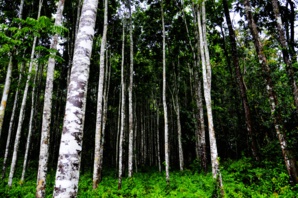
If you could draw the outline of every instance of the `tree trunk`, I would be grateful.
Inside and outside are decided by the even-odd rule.
[[[9,177],[8,181],[8,185],[11,187],[14,174],[15,168],[17,161],[17,156],[19,145],[22,128],[24,117],[26,104],[27,94],[28,96],[29,83],[31,79],[32,71],[33,66],[35,50],[37,39],[37,38],[35,35],[33,42],[31,54],[30,59],[29,69],[25,87],[22,101],[20,110],[18,124],[15,140],[14,144],[14,148],[12,160],[11,164]],[[42,0],[39,1],[39,6],[37,19],[39,19],[42,5]]]
[[[19,72],[19,75],[17,89],[15,93],[14,103],[12,113],[10,120],[8,133],[7,138],[6,146],[5,149],[5,153],[3,161],[2,174],[2,179],[4,179],[6,170],[6,166],[9,149],[13,127],[15,115],[15,113],[17,109],[18,102],[19,88],[21,84],[22,79],[22,75],[24,68],[24,62],[21,63],[21,68]]]
[[[252,35],[254,40],[254,44],[258,55],[259,61],[262,67],[263,73],[265,77],[266,88],[268,93],[270,106],[271,108],[271,113],[275,128],[276,133],[278,137],[280,145],[284,159],[287,170],[290,178],[290,182],[295,184],[298,183],[297,170],[296,165],[292,156],[287,149],[287,144],[285,135],[283,131],[281,131],[280,126],[280,112],[276,111],[277,102],[277,98],[270,75],[271,72],[265,56],[263,51],[263,47],[258,34],[257,26],[254,20],[252,15],[250,1],[248,0],[244,0],[245,10],[246,16],[248,20],[248,24]]]
[[[45,197],[45,193],[46,181],[48,161],[49,155],[49,150],[50,134],[51,128],[50,130],[52,111],[52,106],[53,86],[55,66],[55,60],[54,56],[56,55],[57,46],[58,46],[59,35],[55,34],[52,38],[52,42],[50,48],[56,51],[51,55],[48,61],[47,73],[45,90],[43,111],[41,135],[40,146],[39,163],[37,180],[36,197]],[[55,21],[55,26],[62,26],[62,18],[64,6],[64,0],[59,0],[58,4]]]
[[[286,40],[285,31],[284,32],[281,16],[279,10],[278,0],[271,0],[274,14],[276,20],[276,24],[279,36],[277,38],[282,48],[283,59],[286,65],[286,68],[291,86],[294,98],[294,103],[296,107],[297,112],[298,110],[298,91],[296,81],[294,77],[294,71],[292,66],[292,62],[289,56],[289,48]]]
[[[213,122],[212,108],[211,99],[211,68],[209,54],[207,39],[206,30],[206,21],[205,6],[205,2],[203,1],[201,5],[201,12],[199,8],[197,14],[200,43],[200,47],[202,66],[203,81],[204,91],[204,96],[206,105],[208,122],[209,136],[210,145],[211,159],[212,170],[213,178],[217,179],[219,187],[221,192],[221,196],[224,197],[224,192],[222,180],[220,171],[219,166],[219,162],[217,148],[216,140]]]
[[[168,131],[168,117],[167,112],[166,93],[166,52],[165,33],[164,13],[163,10],[163,0],[161,2],[161,9],[162,27],[162,38],[163,36],[162,44],[163,48],[162,52],[163,58],[163,78],[162,95],[163,101],[164,119],[164,131],[165,145],[164,143],[165,151],[165,163],[166,177],[166,181],[168,185],[170,184],[169,165],[169,144],[168,140],[169,136]]]
[[[252,129],[252,125],[251,116],[250,110],[247,98],[246,90],[239,63],[235,32],[233,29],[230,17],[227,0],[223,0],[223,2],[224,10],[228,27],[229,31],[229,35],[231,44],[231,51],[233,62],[234,64],[236,77],[242,101],[243,108],[245,113],[245,122],[250,144],[251,144],[251,150],[254,157],[258,162],[259,158],[257,152],[257,146]]]
[[[10,54],[9,62],[7,70],[6,78],[4,87],[1,101],[0,108],[0,138],[1,136],[2,128],[4,119],[5,111],[8,97],[10,89],[11,82],[12,68],[12,55]]]
[[[93,189],[96,189],[100,180],[100,176],[99,178],[100,172],[99,173],[100,166],[99,168],[100,160],[100,153],[102,138],[102,130],[103,98],[103,88],[104,84],[105,68],[105,53],[107,33],[108,21],[108,0],[104,0],[104,24],[102,38],[101,42],[100,57],[100,65],[99,78],[97,102],[97,112],[96,121],[95,142],[94,162],[93,175]]]
[[[120,128],[119,147],[119,161],[118,180],[118,190],[120,190],[122,185],[122,181],[123,161],[123,141],[124,137],[125,119],[125,90],[124,71],[124,58],[125,40],[125,19],[123,19],[123,25],[122,49],[122,53],[121,72],[121,119]]]
[[[129,4],[130,22],[129,26],[130,42],[130,70],[129,85],[128,89],[129,93],[128,92],[129,98],[128,96],[129,104],[129,144],[128,163],[128,177],[132,177],[133,171],[133,145],[134,129],[133,108],[133,79],[134,67],[133,41],[133,32],[132,21],[131,4],[130,0],[129,0]]]
[[[33,121],[35,113],[35,94],[36,86],[33,86],[31,96],[31,108],[29,124],[29,128],[27,136],[26,147],[24,158],[23,167],[21,178],[21,179],[20,183],[23,184],[26,171],[27,163],[28,159],[28,155],[30,147],[30,143],[32,134],[32,129]],[[35,65],[35,74],[33,82],[34,85],[36,85],[36,81],[38,73],[38,63],[34,63]]]
[[[70,82],[68,86],[67,98],[61,139],[58,162],[53,197],[76,197],[78,192],[79,173],[81,160],[82,142],[84,125],[86,104],[87,86],[88,85],[89,73],[90,57],[91,57],[95,23],[98,4],[98,0],[85,0],[83,4],[79,27],[74,51],[73,66],[71,71]]]

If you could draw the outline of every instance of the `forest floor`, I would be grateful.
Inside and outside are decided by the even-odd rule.
[[[79,185],[79,198],[102,197],[146,197],[150,198],[177,197],[183,197],[188,198],[195,197],[203,198],[218,197],[218,191],[210,173],[197,173],[198,167],[197,163],[193,163],[188,170],[181,171],[172,171],[170,174],[170,185],[168,186],[165,181],[165,172],[160,173],[155,170],[144,170],[134,174],[133,178],[123,177],[122,190],[118,190],[118,182],[115,171],[109,170],[104,171],[102,181],[96,190],[92,190],[92,175],[91,171],[81,174]],[[288,182],[288,178],[283,163],[275,163],[263,161],[259,163],[255,163],[250,159],[244,157],[237,161],[230,160],[223,163],[221,170],[225,192],[225,197],[229,198],[232,197],[239,198],[254,197],[258,198],[277,197],[293,198],[298,197],[298,185],[292,187]],[[21,185],[18,179],[19,173],[17,172],[11,189],[7,185],[7,178],[0,181],[0,198],[10,197],[31,198],[35,197],[36,178],[36,174],[33,169],[29,169],[27,173],[26,181]],[[54,183],[54,172],[48,173],[47,192],[47,197],[52,197],[52,191]]]

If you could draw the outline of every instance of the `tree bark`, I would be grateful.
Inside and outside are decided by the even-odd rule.
[[[36,197],[45,197],[46,179],[49,154],[50,131],[51,131],[50,127],[51,123],[52,109],[53,84],[54,80],[55,62],[55,58],[56,52],[53,52],[50,57],[48,61],[47,73],[45,90],[44,101],[43,111],[42,124],[40,147],[39,161],[36,192]],[[62,26],[62,20],[64,5],[65,0],[59,0],[56,15],[55,22],[55,26]],[[50,48],[56,51],[58,45],[59,35],[55,34],[52,38],[52,42]]]
[[[98,0],[85,0],[83,4],[79,27],[75,45],[73,61],[73,65],[70,78],[70,82],[68,86],[67,99],[63,124],[63,129],[61,139],[59,154],[53,197],[76,197],[78,192],[79,173],[81,160],[82,142],[84,125],[86,104],[87,86],[88,84],[90,59],[91,57],[95,23],[98,4]]]
[[[169,144],[168,140],[169,136],[168,131],[168,121],[166,97],[166,52],[165,33],[164,13],[163,8],[163,0],[161,2],[161,9],[162,27],[162,38],[163,36],[162,44],[163,48],[162,52],[163,58],[163,78],[162,95],[163,101],[164,119],[164,134],[165,142],[164,146],[165,150],[165,163],[166,177],[166,181],[168,185],[170,184],[169,165]]]
[[[105,75],[105,60],[106,40],[107,36],[108,20],[108,0],[104,0],[104,24],[102,38],[101,42],[100,57],[100,69],[99,78],[97,102],[97,112],[96,121],[95,142],[94,162],[93,175],[93,189],[96,189],[100,180],[100,171],[99,173],[100,165],[100,157],[102,137],[102,130],[103,98],[104,79]]]
[[[290,182],[295,184],[298,183],[297,170],[296,165],[292,156],[287,149],[287,145],[286,138],[284,132],[280,128],[280,113],[275,109],[278,103],[277,98],[270,75],[271,72],[265,55],[264,56],[263,47],[258,34],[257,26],[253,18],[250,2],[249,0],[244,0],[245,10],[246,15],[251,33],[253,37],[254,43],[259,60],[260,64],[262,68],[265,79],[266,87],[269,98],[270,107],[271,109],[271,113],[275,128],[276,133],[278,137],[284,160],[290,179]]]
[[[292,66],[292,62],[289,56],[289,48],[286,40],[285,31],[284,32],[281,16],[279,10],[278,0],[271,0],[274,14],[276,21],[276,26],[278,31],[278,35],[277,38],[279,42],[282,49],[283,59],[286,65],[286,68],[291,86],[293,94],[294,99],[294,103],[296,107],[297,112],[298,110],[298,91],[296,81],[294,77],[294,71]]]
[[[5,83],[2,96],[0,107],[0,138],[1,136],[2,128],[4,119],[6,106],[9,93],[10,89],[11,82],[12,68],[12,55],[10,54],[9,62],[7,70]]]
[[[129,26],[130,42],[130,70],[129,85],[128,90],[129,110],[129,144],[128,163],[128,177],[132,177],[133,171],[133,145],[134,129],[133,108],[133,83],[134,67],[133,41],[133,32],[132,21],[131,4],[130,0],[129,0],[129,4],[130,22]]]
[[[14,148],[12,160],[11,164],[9,177],[8,181],[8,185],[11,187],[13,179],[15,168],[17,161],[17,156],[19,145],[22,128],[24,117],[26,104],[27,94],[28,96],[29,83],[31,79],[32,71],[33,66],[35,50],[37,39],[37,38],[35,35],[33,42],[30,59],[29,69],[25,87],[22,101],[20,110],[18,124],[15,140],[14,144]],[[39,19],[42,5],[43,0],[40,0],[39,2],[39,6],[37,19]]]
[[[118,180],[118,190],[120,190],[122,185],[122,180],[123,162],[123,141],[124,137],[125,119],[125,90],[124,71],[124,58],[125,40],[125,19],[123,19],[123,23],[122,42],[122,53],[121,72],[121,119],[120,128],[119,147],[119,161]]]
[[[205,2],[203,1],[201,5],[201,12],[199,7],[197,14],[198,25],[200,41],[200,47],[202,66],[203,82],[204,92],[204,96],[206,105],[208,122],[209,136],[210,146],[211,158],[212,172],[213,178],[217,179],[219,187],[221,192],[221,196],[224,197],[224,193],[223,184],[219,167],[219,163],[217,147],[215,134],[213,122],[212,108],[211,99],[211,68],[209,54],[207,39],[206,30],[206,21],[205,6]]]
[[[240,94],[245,115],[245,118],[246,128],[251,146],[251,150],[254,157],[258,162],[259,159],[257,151],[257,146],[252,128],[252,124],[251,117],[250,109],[247,98],[246,89],[239,64],[238,53],[235,34],[231,21],[228,7],[228,3],[227,0],[223,0],[223,2],[224,10],[228,27],[229,31],[229,35],[230,39],[232,56],[233,62],[235,68],[235,72],[239,90],[240,90]]]
[[[33,121],[35,113],[35,94],[36,86],[33,86],[31,93],[31,108],[29,124],[29,128],[27,136],[26,147],[24,157],[23,168],[22,172],[21,179],[20,183],[22,184],[24,181],[27,165],[29,149],[30,149],[30,145],[32,133],[32,129]],[[34,63],[35,65],[35,74],[33,82],[34,85],[36,85],[36,81],[38,73],[38,63]]]

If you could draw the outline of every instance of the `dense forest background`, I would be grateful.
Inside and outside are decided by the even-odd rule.
[[[184,174],[195,175],[208,173],[210,178],[201,181],[212,183],[214,177],[216,189],[205,190],[209,195],[191,193],[197,196],[208,197],[215,193],[219,196],[237,197],[237,191],[227,184],[233,180],[247,185],[265,180],[270,182],[281,173],[284,179],[279,180],[280,187],[272,188],[264,196],[276,193],[287,196],[297,191],[298,174],[297,167],[298,133],[297,48],[298,2],[291,0],[194,1],[170,0],[124,1],[108,0],[96,3],[94,35],[90,35],[92,52],[89,57],[90,63],[86,66],[90,73],[86,88],[86,101],[82,106],[82,129],[74,138],[81,147],[78,151],[78,161],[68,166],[77,167],[88,182],[79,181],[92,188],[92,170],[93,172],[93,188],[100,188],[105,178],[117,178],[119,190],[129,184],[121,185],[122,177],[141,177],[149,173],[166,172],[163,183],[169,192],[176,189],[167,187],[180,179],[184,182]],[[84,64],[75,63],[76,49],[80,39],[85,4],[96,2],[87,0],[67,1],[28,0],[24,1],[0,1],[0,92],[2,96],[0,115],[0,161],[3,165],[1,191],[6,196],[19,187],[18,180],[22,177],[20,184],[26,185],[26,180],[32,181],[30,191],[38,197],[52,194],[54,180],[57,189],[58,176],[54,178],[61,168],[60,139],[66,133],[67,105],[70,84],[74,81],[72,67],[84,68]],[[53,86],[50,90],[49,68],[53,68],[52,77]],[[46,112],[45,107],[50,99],[52,103]],[[76,186],[72,197],[78,196]],[[286,185],[288,191],[279,190]],[[49,89],[53,97],[48,99]],[[107,191],[100,189],[97,195]],[[236,178],[228,180],[233,173]],[[62,14],[59,22],[59,7]],[[243,186],[238,195],[245,191]],[[47,128],[44,121],[49,120]],[[212,100],[208,99],[209,90]],[[46,186],[47,172],[49,181]],[[259,175],[271,175],[263,178]],[[37,186],[35,179],[38,174]],[[55,66],[50,66],[51,60]]]

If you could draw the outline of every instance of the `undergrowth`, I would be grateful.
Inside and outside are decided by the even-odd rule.
[[[92,190],[92,173],[81,174],[79,185],[79,189],[78,198],[103,197],[103,198],[124,197],[151,197],[155,198],[170,197],[184,197],[188,198],[197,197],[201,198],[218,197],[219,194],[211,174],[197,173],[198,167],[192,166],[193,167],[182,172],[176,171],[170,173],[170,186],[165,183],[165,173],[160,173],[152,170],[150,171],[135,173],[133,178],[123,178],[122,189],[118,190],[118,181],[114,170],[104,170],[103,179],[96,190]],[[279,164],[266,162],[258,163],[253,162],[250,158],[243,157],[240,161],[227,161],[222,164],[221,172],[224,184],[225,193],[225,197],[230,198],[242,198],[250,197],[257,198],[278,197],[293,198],[298,197],[298,185],[292,187],[288,182],[288,175],[286,174],[284,164]],[[10,197],[31,198],[35,197],[36,174],[33,168],[28,170],[26,181],[21,185],[19,181],[15,178],[11,189],[7,185],[7,179],[0,181],[0,198]],[[47,197],[52,197],[52,193],[54,182],[54,172],[50,172],[47,181]],[[17,171],[16,178],[21,174]]]

